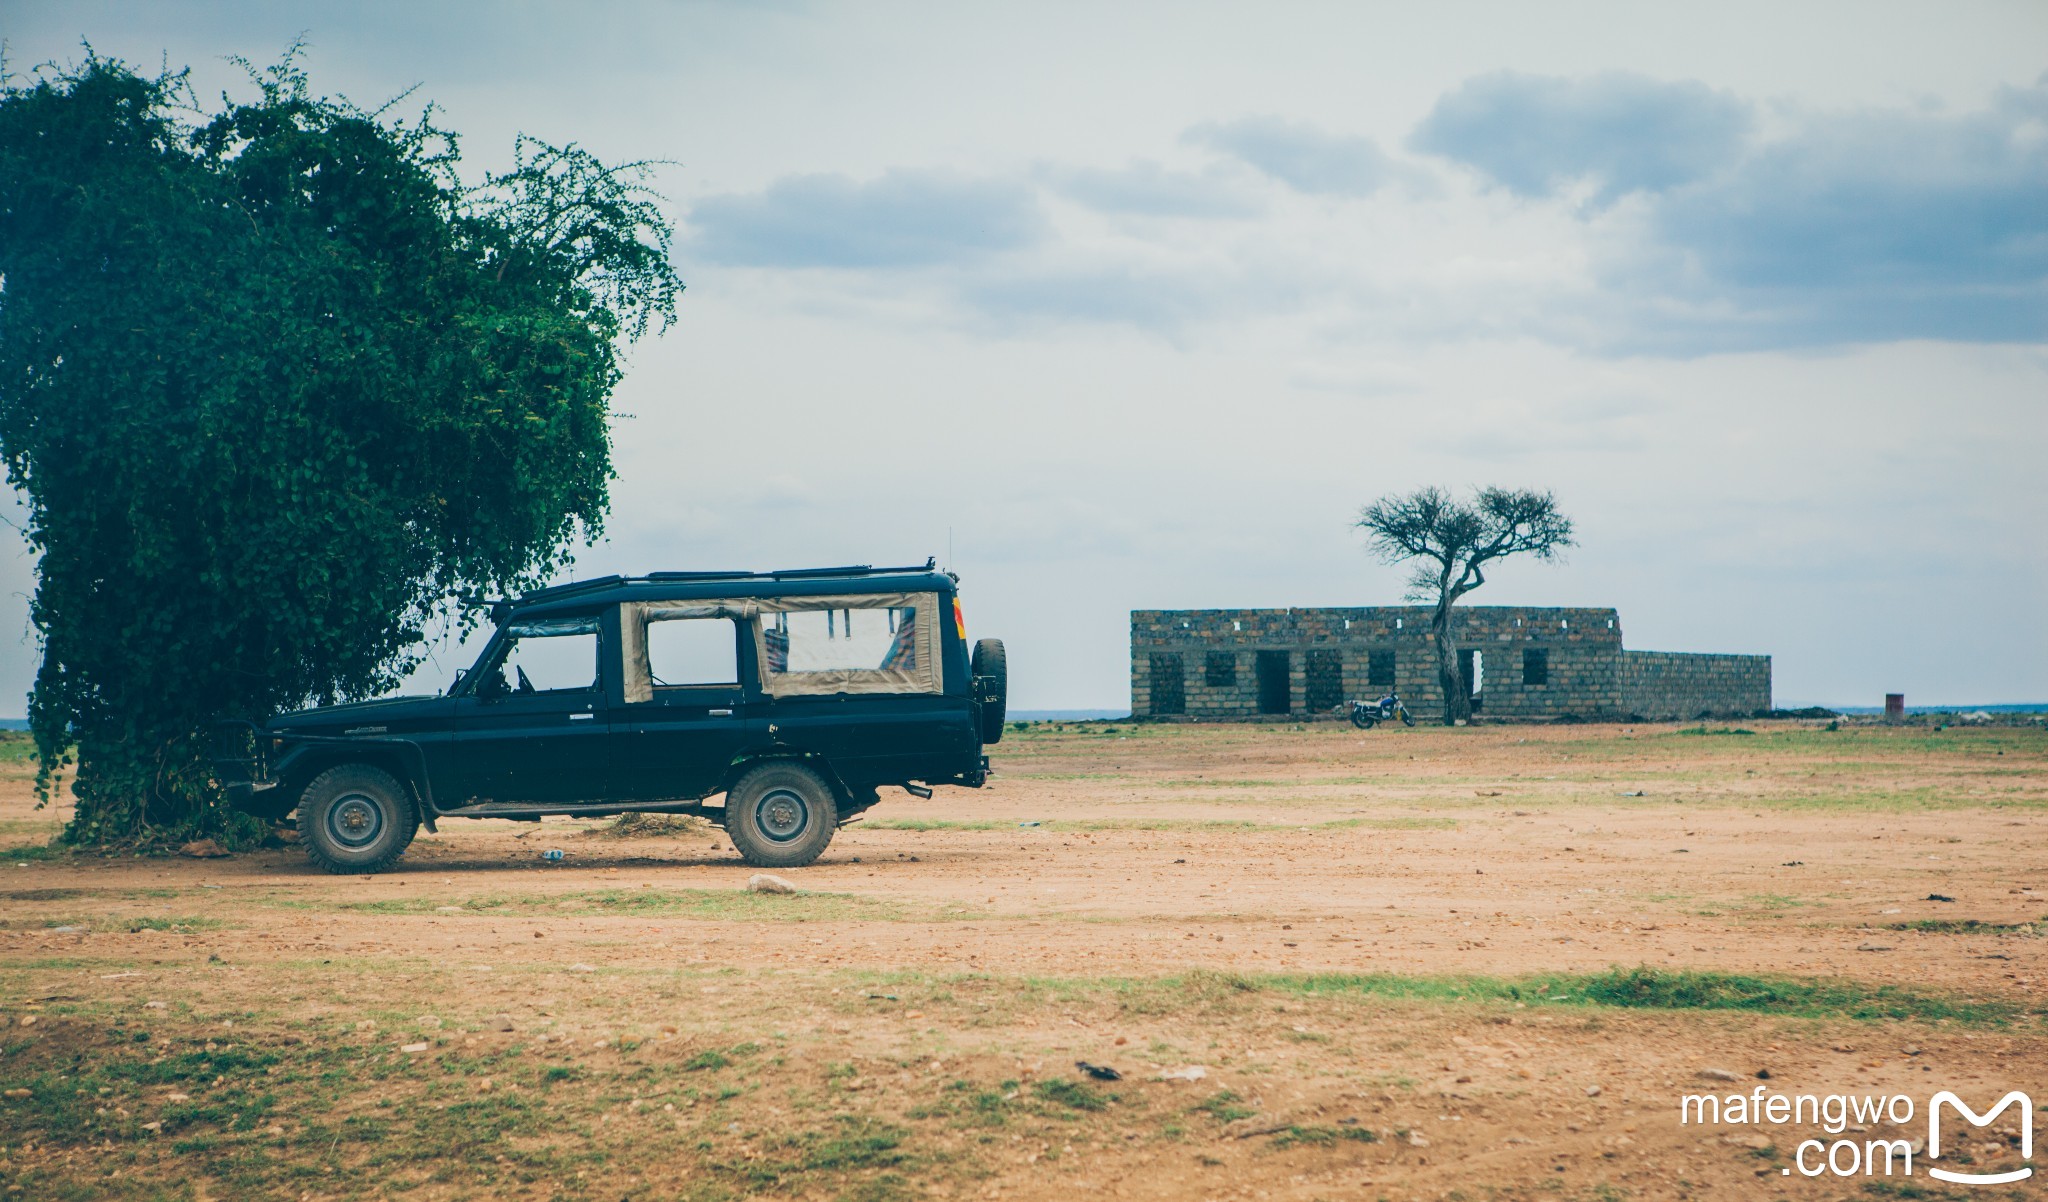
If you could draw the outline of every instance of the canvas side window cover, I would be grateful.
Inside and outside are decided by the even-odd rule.
[[[892,593],[801,597],[627,602],[620,607],[625,700],[629,703],[651,700],[657,671],[650,671],[650,643],[670,640],[662,624],[707,619],[733,619],[754,639],[762,689],[772,696],[942,692],[937,621],[941,612],[937,593]]]
[[[935,693],[942,691],[939,654],[941,609],[936,593],[902,593],[759,599],[755,630],[763,690],[774,696],[850,694]]]
[[[730,622],[741,622],[743,630],[748,629],[756,613],[755,601],[740,599],[711,599],[622,603],[620,607],[620,634],[624,701],[630,705],[651,701],[656,683],[654,671],[650,670],[650,638],[661,645],[664,651],[674,649],[678,642],[703,642],[701,630],[723,628],[730,630]],[[657,626],[690,622],[677,633],[664,630],[650,634]],[[714,682],[672,680],[662,677],[662,685]],[[673,673],[680,666],[657,661]],[[733,683],[737,681],[736,669],[732,674]]]

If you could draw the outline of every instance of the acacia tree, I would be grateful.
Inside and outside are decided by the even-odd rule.
[[[43,651],[28,709],[48,799],[54,772],[75,756],[73,842],[150,841],[203,833],[242,838],[254,829],[222,806],[205,756],[215,720],[385,692],[418,662],[429,625],[459,618],[454,594],[527,588],[568,562],[570,547],[601,532],[612,474],[607,404],[621,373],[617,342],[672,320],[681,285],[668,261],[670,230],[645,185],[646,164],[607,167],[583,150],[520,139],[511,171],[463,186],[455,139],[423,115],[405,122],[313,94],[293,55],[251,77],[254,95],[201,112],[182,72],[150,76],[89,52],[85,62],[0,86],[0,454],[28,504],[27,539],[39,558],[31,615]]]
[[[1383,497],[1363,509],[1355,526],[1369,533],[1371,547],[1386,564],[1417,561],[1409,582],[1408,600],[1432,604],[1432,629],[1446,725],[1470,719],[1469,684],[1463,677],[1450,627],[1451,609],[1461,597],[1485,584],[1484,567],[1512,555],[1526,554],[1551,562],[1573,543],[1573,522],[1558,510],[1552,493],[1486,488],[1467,503],[1434,486],[1408,494]]]

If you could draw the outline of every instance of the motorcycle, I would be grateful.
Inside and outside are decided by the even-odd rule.
[[[1351,701],[1350,720],[1356,728],[1370,730],[1381,722],[1390,722],[1397,718],[1408,726],[1414,726],[1416,720],[1396,693],[1390,693],[1375,703],[1358,700]]]

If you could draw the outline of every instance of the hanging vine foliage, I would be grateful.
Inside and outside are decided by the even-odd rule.
[[[618,343],[673,320],[682,285],[668,261],[670,229],[646,183],[648,164],[606,166],[584,150],[520,139],[513,169],[466,188],[458,176],[457,140],[425,114],[406,122],[313,94],[294,50],[279,66],[250,73],[252,95],[201,111],[182,72],[148,75],[89,51],[84,61],[0,86],[0,454],[28,504],[27,538],[40,559],[31,616],[44,652],[28,708],[49,797],[55,771],[75,761],[73,842],[132,843],[252,833],[220,804],[205,754],[215,720],[385,692],[418,663],[427,633],[458,592],[526,588],[566,564],[572,547],[602,532],[612,474],[608,410],[621,370]]]

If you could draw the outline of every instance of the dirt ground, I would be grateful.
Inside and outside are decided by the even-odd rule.
[[[1800,1141],[1925,1140],[1927,1099],[1945,1088],[1980,1106],[2015,1088],[2048,1101],[2048,731],[2039,725],[1938,729],[1773,722],[1729,725],[1418,728],[1038,724],[1004,738],[988,789],[886,799],[778,897],[744,892],[750,873],[715,828],[609,838],[597,821],[447,823],[377,878],[320,875],[291,847],[215,860],[82,858],[40,851],[62,816],[35,810],[25,766],[0,785],[0,1176],[8,1198],[1065,1198],[1078,1193],[1154,1199],[2041,1197],[2040,1183],[1950,1187],[1928,1178],[1921,1146],[1911,1175],[1804,1176]],[[1683,1095],[1906,1095],[1917,1113],[1902,1121],[1681,1124]],[[2025,1166],[2011,1110],[1984,1131],[1952,1122],[1940,1163],[1980,1174]],[[1092,1079],[1075,1062],[1115,1068],[1121,1079]]]

